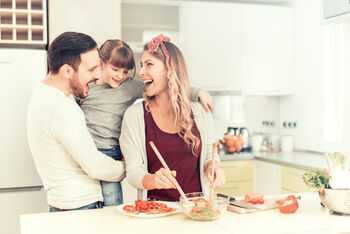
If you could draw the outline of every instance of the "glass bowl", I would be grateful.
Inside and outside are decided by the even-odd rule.
[[[190,193],[186,194],[188,201],[187,203],[181,196],[180,199],[180,205],[182,208],[185,215],[191,219],[201,221],[210,221],[218,219],[221,215],[227,208],[228,203],[228,199],[226,198],[215,196],[212,202],[213,203],[209,202],[209,197],[204,195],[202,192],[198,192],[194,193]]]

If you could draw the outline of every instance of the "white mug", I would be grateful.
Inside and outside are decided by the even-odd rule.
[[[253,135],[252,138],[252,151],[255,152],[260,152],[262,144],[263,138],[263,136],[261,135]]]

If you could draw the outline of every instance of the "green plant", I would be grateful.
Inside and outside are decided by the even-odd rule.
[[[317,170],[310,170],[304,173],[303,178],[304,181],[306,185],[310,187],[319,189],[321,188],[325,188],[329,187],[329,181],[330,177],[327,172],[326,170],[319,170],[315,169]]]

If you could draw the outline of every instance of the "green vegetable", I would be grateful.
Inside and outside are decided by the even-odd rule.
[[[327,172],[328,171],[322,170],[311,170],[306,172],[305,172],[303,176],[303,179],[306,185],[310,187],[319,189],[321,188],[325,188],[329,187],[329,181],[330,177]]]

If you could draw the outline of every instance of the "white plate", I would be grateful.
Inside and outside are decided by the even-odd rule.
[[[116,207],[118,212],[124,215],[133,217],[142,218],[155,218],[167,216],[175,214],[180,212],[179,206],[178,203],[174,202],[170,202],[158,201],[165,204],[169,207],[174,208],[175,208],[175,210],[170,212],[157,214],[153,214],[137,213],[132,213],[124,211],[123,208],[126,205],[134,205],[134,203],[126,203],[119,205]]]

